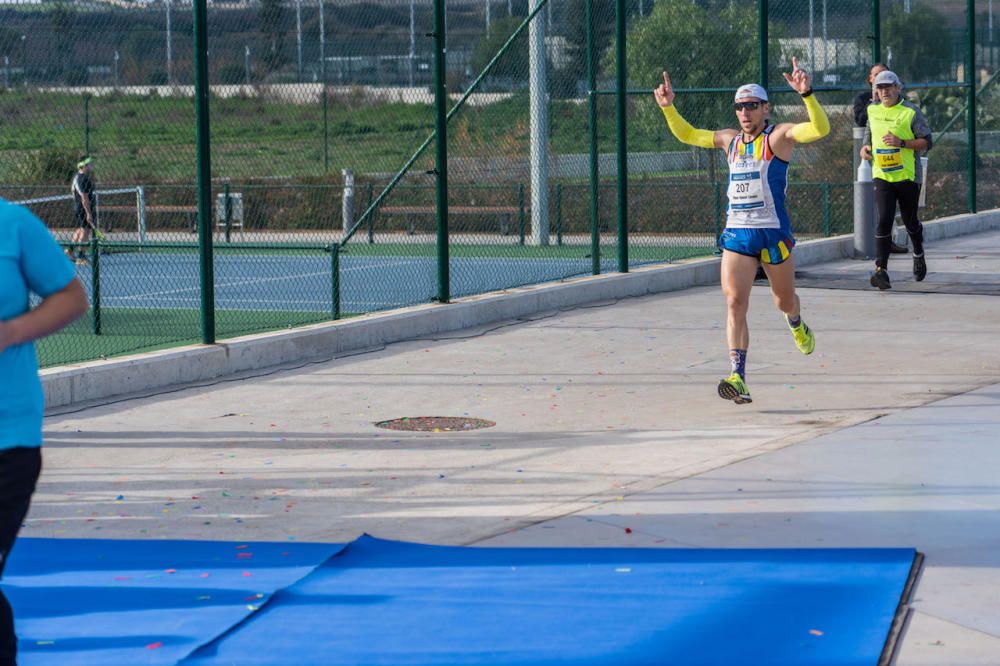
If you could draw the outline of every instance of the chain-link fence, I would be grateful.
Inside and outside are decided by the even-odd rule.
[[[732,89],[750,80],[768,85],[775,122],[805,120],[805,108],[781,78],[793,55],[812,74],[814,87],[832,122],[830,137],[794,151],[787,204],[799,239],[851,232],[855,159],[852,105],[874,60],[883,61],[902,76],[906,94],[924,109],[935,135],[928,176],[925,219],[999,205],[1000,145],[996,74],[1000,51],[989,0],[771,0],[765,3],[724,0],[551,0],[338,2],[271,0],[211,4],[207,9],[207,49],[195,52],[192,2],[167,0],[131,4],[94,1],[0,5],[0,152],[0,196],[27,204],[71,251],[84,255],[77,270],[93,301],[91,316],[40,344],[42,363],[47,366],[205,340],[205,317],[222,338],[576,276],[713,254],[725,219],[727,170],[723,154],[677,143],[650,94],[665,68],[671,72],[679,110],[697,128],[733,127]],[[80,155],[93,155],[99,237],[73,244],[75,217],[68,183]],[[196,127],[202,121],[210,139],[211,206],[200,212]],[[196,64],[205,61],[210,115],[200,120],[196,110]],[[207,269],[213,281],[214,307],[203,308],[202,276]],[[206,270],[199,241],[211,237],[214,257]],[[974,128],[968,125],[970,101],[976,101]],[[623,58],[628,75],[619,81],[618,58]]]

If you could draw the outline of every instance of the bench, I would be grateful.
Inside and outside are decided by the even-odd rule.
[[[191,233],[196,233],[197,229],[197,221],[198,207],[195,205],[147,205],[145,208],[145,213],[163,213],[184,214],[188,216],[188,225]],[[136,206],[120,205],[112,205],[108,206],[99,206],[98,211],[98,216],[102,212],[115,212],[134,213],[136,210]]]
[[[495,215],[500,216],[500,233],[505,236],[510,235],[510,221],[512,216],[518,216],[519,234],[523,239],[524,232],[523,225],[525,217],[530,209],[526,206],[448,206],[448,215]],[[436,215],[438,209],[434,206],[405,206],[388,206],[379,208],[378,213],[384,215],[402,215],[407,217],[407,232],[410,236],[415,234],[415,223],[413,218],[418,215]]]

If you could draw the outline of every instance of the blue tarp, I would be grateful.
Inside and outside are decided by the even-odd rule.
[[[442,547],[387,541],[365,536],[345,547],[324,544],[86,541],[25,539],[19,542],[7,574],[8,595],[15,607],[25,666],[37,664],[253,664],[534,665],[733,664],[875,666],[883,649],[915,557],[913,549],[643,549]]]

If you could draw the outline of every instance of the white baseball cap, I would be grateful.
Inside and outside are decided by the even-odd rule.
[[[901,86],[901,83],[897,75],[893,71],[885,70],[876,75],[874,82],[875,86],[890,84],[890,85]]]
[[[738,88],[735,94],[734,101],[738,102],[744,99],[754,97],[762,101],[768,101],[768,95],[766,90],[761,85],[751,83],[749,84],[745,84]]]

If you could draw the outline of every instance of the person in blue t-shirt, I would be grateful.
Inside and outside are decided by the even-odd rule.
[[[88,309],[88,298],[75,273],[75,268],[41,221],[26,209],[0,199],[0,529],[0,577],[27,511],[41,468],[42,425],[44,398],[33,341],[57,331],[81,316]],[[10,605],[0,591],[0,665],[16,664],[16,639]],[[32,292],[42,299],[34,309],[30,307],[29,296]]]

